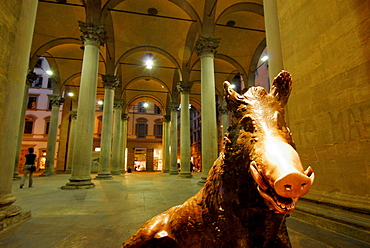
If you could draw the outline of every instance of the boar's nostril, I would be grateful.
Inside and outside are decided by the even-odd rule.
[[[291,191],[292,187],[292,185],[284,185],[285,187],[286,192],[287,191]]]

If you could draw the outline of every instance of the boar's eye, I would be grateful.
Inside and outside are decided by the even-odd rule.
[[[253,133],[255,130],[255,124],[254,126],[255,122],[254,122],[251,117],[247,116],[248,117],[243,117],[241,121],[240,120],[241,129],[245,130],[244,131]]]

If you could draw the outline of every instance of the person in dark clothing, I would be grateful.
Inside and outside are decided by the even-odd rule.
[[[32,148],[28,148],[29,154],[27,154],[25,155],[26,161],[23,170],[23,176],[20,183],[20,188],[22,189],[24,185],[28,172],[29,174],[29,187],[32,187],[33,181],[33,173],[35,169],[35,164],[36,156],[34,153],[34,149]]]

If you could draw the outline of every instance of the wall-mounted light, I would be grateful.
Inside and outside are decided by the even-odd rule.
[[[149,107],[149,105],[146,101],[143,105],[144,109],[145,108]]]
[[[72,92],[68,92],[68,94],[67,95],[71,97],[75,96],[74,95],[74,93]]]
[[[46,72],[45,70],[46,74],[50,76],[54,74],[53,73],[51,70],[46,70]]]
[[[97,103],[99,104],[97,105],[103,105],[103,101],[101,100],[100,99]]]

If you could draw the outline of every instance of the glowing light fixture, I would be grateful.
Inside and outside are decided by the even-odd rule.
[[[146,101],[143,105],[143,107],[147,108],[148,106],[149,108],[149,105]]]
[[[98,103],[98,105],[103,105],[103,101],[101,100],[99,100]]]
[[[94,151],[98,152],[102,150],[101,149],[100,147],[95,147]]]
[[[145,64],[147,69],[152,69],[154,63],[153,62],[153,54],[149,53],[147,53],[145,57]]]
[[[68,96],[72,97],[73,95],[74,97],[74,93],[72,92],[68,92]]]
[[[53,72],[50,70],[47,70],[45,71],[47,75],[48,73],[49,76],[53,75]]]
[[[268,60],[268,56],[266,55],[262,57],[261,60],[263,62],[267,61]]]

